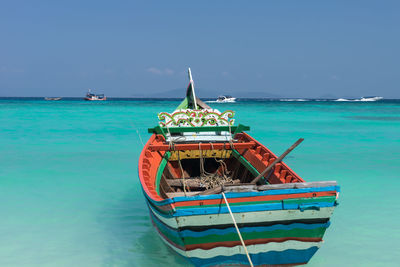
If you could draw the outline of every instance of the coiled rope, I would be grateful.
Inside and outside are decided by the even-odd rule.
[[[225,162],[224,161],[226,158],[227,154],[227,150],[225,150],[225,144],[224,147],[224,159],[222,160],[218,160],[215,155],[214,158],[216,162],[220,164],[221,168],[221,174],[223,175],[218,175],[218,168],[214,173],[210,173],[205,170],[204,163],[203,152],[201,148],[201,143],[199,143],[199,149],[200,171],[200,176],[201,182],[206,188],[207,189],[213,188],[217,186],[222,185],[226,183],[232,183],[233,181],[231,177],[227,176],[229,173]],[[212,150],[213,151],[214,149],[213,144],[210,142]]]

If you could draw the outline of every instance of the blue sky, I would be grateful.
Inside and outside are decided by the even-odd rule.
[[[186,68],[191,67],[199,96],[226,94],[252,96],[254,92],[285,97],[358,97],[368,95],[379,95],[389,98],[400,98],[399,82],[400,72],[400,5],[397,1],[189,1],[0,1],[0,96],[83,96],[88,87],[110,96],[122,97],[163,95],[170,91],[187,87]]]

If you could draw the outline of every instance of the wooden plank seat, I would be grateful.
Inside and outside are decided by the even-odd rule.
[[[171,188],[172,186],[179,187],[183,187],[184,182],[186,186],[192,188],[206,188],[201,179],[197,178],[187,178],[183,179],[177,178],[179,179],[166,179],[166,181]],[[239,180],[235,180],[234,184],[235,183],[239,183]]]
[[[173,186],[180,187],[184,185],[184,182],[187,187],[190,187],[201,188],[205,186],[201,183],[201,179],[195,178],[186,178],[184,179],[166,179],[166,183],[167,182],[169,186]]]

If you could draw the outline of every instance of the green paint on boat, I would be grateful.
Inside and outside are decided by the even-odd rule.
[[[237,159],[238,159],[241,164],[242,164],[256,177],[260,174],[256,168],[248,161],[235,149],[232,150],[232,155]]]
[[[189,102],[187,97],[184,98],[184,99],[179,105],[176,109],[178,110],[181,109],[187,109],[189,105]]]
[[[167,165],[169,157],[171,156],[171,153],[168,151],[167,151],[164,156],[161,162],[157,171],[156,178],[156,191],[159,196],[160,194],[160,183],[162,176],[162,172],[163,174],[166,165]]]
[[[244,240],[262,239],[271,238],[322,238],[327,228],[323,227],[312,229],[303,229],[299,228],[288,230],[279,230],[260,232],[256,231],[252,232],[240,232]],[[238,234],[235,232],[222,235],[216,235],[216,234],[199,237],[185,237],[184,241],[186,245],[208,243],[220,242],[235,241],[239,241]]]
[[[149,128],[147,132],[152,133],[161,134],[165,136],[165,133],[169,131],[172,135],[173,133],[194,132],[213,132],[230,131],[235,134],[243,131],[250,130],[250,128],[251,127],[240,124],[237,126],[213,126],[191,127],[171,127],[167,129],[166,127],[157,126],[153,128]]]

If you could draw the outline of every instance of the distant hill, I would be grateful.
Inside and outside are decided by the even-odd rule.
[[[277,95],[266,92],[258,91],[247,91],[233,92],[229,92],[222,90],[221,91],[213,90],[199,88],[196,89],[196,93],[199,98],[216,98],[220,95],[230,95],[234,97],[241,98],[281,98],[282,96]],[[176,89],[151,93],[145,94],[147,93],[135,94],[131,95],[131,97],[138,97],[161,98],[177,98],[184,97],[187,89],[181,88]]]

